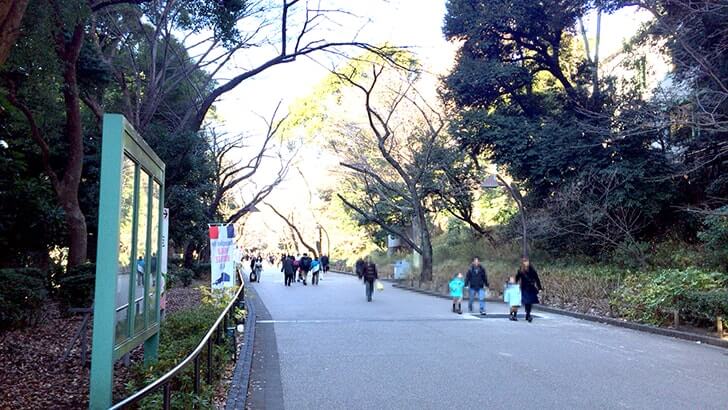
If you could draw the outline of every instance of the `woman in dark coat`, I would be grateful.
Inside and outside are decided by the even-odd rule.
[[[539,304],[538,293],[543,290],[540,280],[536,271],[527,258],[523,258],[519,269],[516,276],[516,282],[521,284],[520,285],[522,296],[522,303],[525,307],[527,321],[531,322],[532,320],[531,312],[533,304]]]

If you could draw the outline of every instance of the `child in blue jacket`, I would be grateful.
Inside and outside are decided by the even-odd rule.
[[[453,299],[452,311],[457,313],[462,314],[461,304],[463,296],[463,292],[464,284],[463,274],[459,272],[455,276],[449,283],[450,294]]]
[[[520,285],[516,281],[515,277],[511,276],[505,285],[504,290],[504,302],[510,306],[510,316],[509,320],[513,321],[517,321],[517,313],[520,306],[522,297],[521,292]]]

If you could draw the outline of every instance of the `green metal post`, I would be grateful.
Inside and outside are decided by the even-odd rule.
[[[95,292],[95,301],[115,301],[117,284],[119,223],[119,212],[121,192],[121,169],[123,157],[122,131],[123,127],[121,116],[104,116],[103,127],[101,185],[98,217],[99,221]],[[90,380],[90,389],[89,408],[94,409],[107,409],[112,403],[113,371],[113,359],[115,340],[115,303],[94,303],[92,362]]]

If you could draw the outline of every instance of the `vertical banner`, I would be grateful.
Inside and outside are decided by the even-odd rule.
[[[168,271],[168,241],[169,219],[169,209],[164,207],[163,215],[161,239],[160,262],[160,270],[163,275],[166,275]]]
[[[235,259],[234,260],[235,244],[235,233],[234,224],[222,224],[218,225],[210,225],[209,230],[211,259],[211,289],[221,289],[235,286],[234,285]]]
[[[166,290],[165,292],[168,270],[168,243],[169,235],[168,237],[169,225],[169,209],[164,207],[163,211],[162,226],[160,252],[159,256],[160,264],[161,280],[160,293],[161,291],[160,302],[160,311],[166,311]]]

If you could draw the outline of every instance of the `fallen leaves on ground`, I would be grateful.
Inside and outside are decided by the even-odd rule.
[[[42,320],[35,326],[3,332],[0,337],[0,409],[82,409],[88,407],[88,397],[92,334],[92,316],[85,336],[87,341],[87,362],[85,368],[81,361],[80,343],[76,340],[67,359],[62,360],[67,347],[80,328],[84,316],[80,315],[65,316],[61,314],[59,307],[55,302],[50,302],[43,309]],[[200,291],[195,287],[169,289],[167,296],[167,313],[200,305]],[[115,364],[114,379],[114,398],[118,400],[128,395],[124,386],[130,379],[129,369],[120,361]],[[141,346],[130,352],[130,363],[143,361],[143,350]]]

